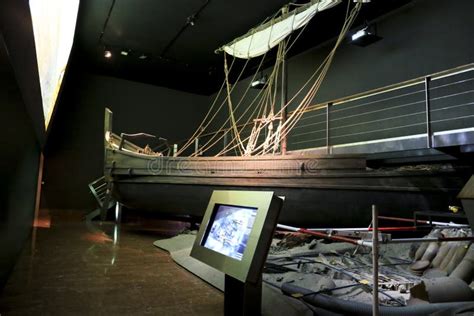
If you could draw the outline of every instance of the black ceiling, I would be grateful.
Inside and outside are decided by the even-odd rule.
[[[73,66],[87,67],[91,72],[202,94],[210,94],[216,90],[222,79],[222,54],[215,54],[214,50],[246,32],[286,4],[289,0],[150,0],[133,1],[129,0],[82,0],[80,6],[75,43],[72,55]],[[294,54],[315,46],[335,36],[342,25],[348,0],[334,8],[320,13],[311,21],[297,45],[291,50]],[[356,25],[389,12],[409,2],[409,0],[372,0],[372,3],[365,4]],[[109,59],[104,58],[104,49],[112,50],[113,56]],[[130,51],[126,57],[120,54],[121,50]],[[147,59],[139,59],[140,55],[146,55]],[[297,1],[302,4],[307,1]]]

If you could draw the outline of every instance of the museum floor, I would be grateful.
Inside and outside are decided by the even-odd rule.
[[[153,246],[153,242],[158,239],[168,237],[184,227],[182,223],[165,221],[153,221],[141,219],[125,222],[119,227],[110,222],[101,226],[96,223],[89,225],[83,220],[84,215],[72,212],[64,212],[48,216],[36,225],[44,227],[34,229],[31,239],[25,247],[0,297],[0,315],[28,315],[32,314],[47,315],[138,315],[142,314],[161,315],[222,315],[223,307],[223,294],[175,264],[167,253]]]

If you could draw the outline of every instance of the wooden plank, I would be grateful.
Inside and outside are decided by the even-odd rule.
[[[159,184],[204,185],[231,186],[246,187],[280,187],[310,189],[323,189],[363,190],[382,191],[395,191],[418,192],[424,191],[443,192],[457,192],[462,185],[461,180],[458,176],[446,177],[445,178],[433,177],[427,181],[426,176],[400,177],[396,178],[388,177],[317,177],[307,178],[295,177],[282,178],[256,177],[252,178],[216,177],[183,177],[161,176],[132,177],[124,179],[116,180],[117,183],[137,183],[156,184],[159,191]]]

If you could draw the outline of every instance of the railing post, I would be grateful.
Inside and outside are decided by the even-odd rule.
[[[282,65],[282,71],[281,76],[282,74],[281,91],[281,118],[280,122],[282,126],[286,123],[287,119],[287,89],[288,91],[287,82],[287,63],[284,57],[283,56]],[[287,135],[284,134],[281,138],[280,141],[281,154],[286,156],[287,152]]]
[[[332,105],[332,103],[328,103],[326,106],[326,145],[327,151],[326,149],[327,154],[331,154],[330,141],[330,131],[329,133],[330,125],[330,108]]]
[[[228,141],[227,130],[224,130],[223,141],[223,150],[225,150],[226,149],[228,145]],[[226,152],[224,152],[223,154],[225,157],[226,153]]]
[[[195,144],[194,142],[195,148],[195,155],[198,156],[199,154],[199,138],[195,138]]]
[[[179,145],[175,144],[173,146],[173,157],[177,157],[178,153],[178,146]]]
[[[425,77],[425,102],[426,120],[426,124],[427,144],[427,148],[432,148],[432,133],[431,128],[430,107],[430,86],[431,78],[432,77],[429,76]]]

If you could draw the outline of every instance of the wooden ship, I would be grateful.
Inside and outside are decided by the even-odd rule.
[[[281,213],[280,222],[291,225],[318,226],[324,225],[337,219],[339,225],[344,226],[370,222],[370,211],[372,203],[378,205],[383,215],[407,215],[414,210],[430,210],[441,205],[447,208],[465,182],[466,173],[462,170],[440,168],[431,170],[395,170],[389,171],[371,170],[366,167],[366,158],[360,155],[286,155],[247,157],[233,156],[211,157],[173,157],[145,153],[145,149],[111,132],[112,111],[106,110],[105,155],[105,176],[114,199],[118,201],[128,208],[184,217],[198,218],[202,216],[213,190],[217,189],[274,191],[277,195],[285,197],[284,207]]]
[[[133,144],[125,134],[114,134],[112,128],[112,112],[106,109],[105,122],[105,148],[104,173],[108,190],[107,199],[113,198],[128,208],[194,218],[202,217],[213,189],[244,190],[268,190],[286,198],[279,222],[291,225],[306,227],[320,226],[337,221],[339,227],[370,222],[370,208],[372,204],[377,204],[382,215],[409,215],[415,210],[430,210],[435,207],[448,207],[465,182],[466,174],[452,167],[434,167],[429,169],[391,170],[374,170],[367,168],[365,156],[361,155],[333,155],[291,154],[286,151],[286,137],[310,105],[328,70],[338,47],[345,37],[362,5],[358,3],[353,4],[334,47],[307,83],[306,90],[300,93],[298,104],[286,95],[285,53],[291,45],[283,35],[274,34],[279,29],[286,30],[290,33],[301,28],[319,11],[330,8],[341,1],[313,1],[292,11],[288,6],[282,9],[281,14],[220,49],[225,54],[230,54],[238,58],[255,58],[266,54],[262,49],[262,37],[268,50],[274,46],[278,49],[273,70],[261,92],[257,105],[246,109],[256,108],[253,114],[237,109],[239,105],[232,98],[233,85],[229,81],[229,69],[226,57],[224,65],[225,80],[215,102],[194,134],[178,151],[158,152]],[[184,154],[206,130],[224,103],[228,111],[227,120],[223,126],[227,126],[226,132],[212,138],[198,150],[186,156]],[[223,149],[206,157],[206,150],[214,147],[223,136],[231,139]],[[219,95],[222,90],[225,95],[219,108]],[[242,136],[244,128],[251,131],[247,137]],[[281,100],[276,100],[277,91]],[[281,103],[277,110],[276,103]],[[292,111],[288,110],[290,103]]]

